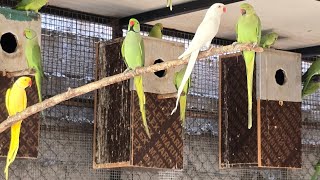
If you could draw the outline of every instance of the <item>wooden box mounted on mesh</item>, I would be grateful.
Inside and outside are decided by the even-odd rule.
[[[176,90],[173,83],[174,73],[180,70],[183,67],[177,67],[162,71],[143,75],[143,82],[146,100],[146,114],[151,136],[151,139],[148,138],[143,128],[137,95],[132,82],[126,81],[106,87],[97,91],[95,98],[94,144],[93,168],[134,167],[157,168],[182,169],[183,159],[183,150],[182,129],[179,117],[179,110],[171,116],[170,114],[175,105],[176,98],[159,100],[157,97],[158,94],[174,93]],[[100,42],[97,46],[97,65],[96,78],[99,79],[123,72],[127,68],[121,57],[121,46],[124,38],[119,38],[105,42]],[[143,37],[145,50],[145,66],[149,66],[155,63],[176,59],[184,50],[184,44],[171,42],[163,40],[147,37]]]
[[[265,49],[263,53],[256,53],[256,55],[253,90],[253,125],[250,131],[247,127],[248,122],[247,119],[247,86],[245,64],[241,53],[233,54],[220,57],[220,99],[219,106],[220,110],[219,117],[219,158],[220,168],[245,167],[261,167],[284,168],[301,168],[302,159],[301,158],[301,97],[301,55],[294,53],[269,49]]]
[[[36,31],[38,35],[38,42],[41,43],[41,18],[36,13],[30,12],[21,11],[13,10],[10,8],[0,7],[0,35],[1,39],[0,58],[0,72],[13,72],[28,69],[27,62],[25,55],[25,44],[26,40],[23,34],[25,28],[30,28]],[[17,157],[30,158],[36,158],[38,154],[39,136],[40,128],[39,115],[37,114],[27,118],[22,124],[20,138],[20,144]],[[8,115],[5,105],[5,98],[6,91],[18,77],[14,78],[9,78],[0,76],[0,118],[1,116],[0,122],[4,121]],[[10,128],[0,135],[0,156],[6,156],[8,151],[10,140]],[[33,84],[32,88],[27,88],[28,107],[38,102],[38,96],[34,78],[32,78]]]

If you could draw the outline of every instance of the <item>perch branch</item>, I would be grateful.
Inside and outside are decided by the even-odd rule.
[[[101,88],[113,84],[118,83],[122,81],[127,80],[135,76],[158,71],[182,65],[188,63],[188,59],[184,60],[174,60],[156,64],[147,67],[137,68],[133,70],[126,72],[103,78],[102,79],[85,85],[77,88],[72,89],[70,88],[65,92],[54,96],[41,102],[28,107],[23,111],[13,116],[9,117],[0,124],[0,133],[4,131],[12,125],[20,120],[23,120],[32,115],[39,112],[56,105],[62,102],[72,98]],[[264,48],[258,47],[253,48],[252,44],[238,44],[234,46],[233,45],[223,46],[215,48],[212,47],[208,50],[200,53],[197,59],[203,59],[210,56],[215,55],[224,54],[229,52],[233,52],[243,50],[250,50],[258,52],[262,52]]]
[[[9,78],[21,76],[30,75],[34,76],[35,72],[35,70],[31,68],[26,69],[17,71],[10,72],[4,71],[2,71],[2,76],[5,76]]]
[[[177,96],[177,92],[173,93],[161,94],[157,95],[157,99],[161,100],[162,99],[176,98]],[[183,92],[182,91],[181,96],[184,96],[186,94]]]

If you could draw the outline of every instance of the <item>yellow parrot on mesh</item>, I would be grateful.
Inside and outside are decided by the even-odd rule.
[[[23,76],[23,77],[18,78],[12,86],[12,87],[7,90],[5,100],[6,106],[9,116],[12,116],[19,112],[23,111],[27,106],[27,98],[25,88],[30,87],[31,87],[32,83],[31,79],[32,78]],[[8,178],[8,169],[15,159],[16,156],[19,148],[19,139],[20,131],[22,120],[19,121],[11,126],[11,137],[9,149],[7,156],[6,165],[4,171],[7,180]]]

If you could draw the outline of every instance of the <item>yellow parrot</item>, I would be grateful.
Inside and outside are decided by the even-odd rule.
[[[6,94],[6,98],[5,100],[6,106],[9,116],[12,116],[19,112],[23,111],[27,106],[27,98],[25,88],[30,87],[31,87],[32,83],[31,79],[32,78],[23,76],[23,77],[18,78],[12,86],[12,87],[7,90]],[[11,139],[5,167],[4,171],[6,178],[7,180],[8,178],[8,169],[10,164],[14,161],[18,151],[19,145],[19,139],[20,131],[22,120],[19,121],[11,126]]]

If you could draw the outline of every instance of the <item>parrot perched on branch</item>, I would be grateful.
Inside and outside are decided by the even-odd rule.
[[[222,13],[226,12],[226,7],[224,4],[220,3],[214,3],[208,10],[203,20],[198,27],[196,31],[195,35],[190,44],[188,48],[183,54],[178,57],[180,59],[186,59],[190,56],[186,71],[184,75],[181,83],[178,89],[176,104],[176,105],[171,114],[172,115],[176,110],[179,102],[180,96],[191,74],[200,50],[204,45],[207,48],[209,48],[211,44],[212,39],[214,38],[217,33],[219,29],[220,21]]]
[[[311,180],[317,180],[318,178],[319,176],[320,178],[320,160],[315,166],[315,172],[311,178]]]
[[[156,23],[150,31],[149,34],[150,37],[154,37],[157,38],[162,39],[162,37],[163,33],[162,35],[163,25],[161,23],[157,23],[157,25]]]
[[[42,66],[41,55],[40,47],[38,43],[38,40],[36,32],[33,30],[28,28],[24,30],[24,35],[26,39],[25,54],[27,61],[28,66],[29,68],[33,68],[36,71],[35,76],[36,83],[37,87],[38,93],[39,102],[42,102],[42,98],[41,89],[42,81],[44,77],[44,74]]]
[[[184,95],[181,95],[180,100],[180,119],[183,126],[185,123],[186,112],[187,100],[187,95],[189,88],[191,85],[191,78],[189,78],[187,83],[185,85],[183,89],[183,91]],[[177,91],[180,85],[186,70],[186,67],[180,70],[180,71],[175,73],[174,83]]]
[[[129,21],[128,30],[127,34],[123,42],[121,50],[121,53],[128,68],[129,69],[133,69],[133,70],[138,67],[143,67],[144,65],[145,60],[144,43],[142,38],[140,34],[140,25],[137,19],[131,18]],[[149,138],[151,137],[150,134],[146,118],[145,105],[145,96],[143,88],[142,76],[141,75],[139,76],[135,76],[134,78],[134,82],[139,100],[140,111],[141,113],[143,123],[145,131]]]
[[[320,83],[319,79],[320,73],[320,58],[319,58],[315,60],[309,68],[303,75],[302,77],[303,85],[302,93],[302,97],[304,97],[307,95],[314,93],[319,87],[319,83]]]
[[[170,11],[172,11],[172,0],[167,0],[167,7],[171,6],[170,7]]]
[[[261,39],[260,46],[264,48],[269,48],[274,45],[278,38],[278,34],[274,32],[270,32],[272,33],[269,33],[261,37]]]
[[[248,3],[244,3],[240,5],[241,15],[238,20],[236,28],[237,38],[237,43],[254,43],[255,45],[259,45],[261,36],[261,23],[259,18],[256,14],[253,7],[249,4]],[[243,51],[243,55],[246,66],[247,81],[248,99],[248,129],[251,129],[252,125],[252,100],[253,78],[254,66],[255,56],[255,52],[253,51]]]
[[[25,11],[34,11],[34,12],[38,13],[38,12],[42,7],[48,3],[48,0],[23,0],[19,2],[15,7],[15,9]]]
[[[21,77],[17,80],[16,80],[12,87],[7,90],[5,100],[6,107],[8,112],[9,116],[12,116],[26,109],[27,105],[27,98],[25,88],[30,87],[32,84],[31,78],[27,77]],[[11,126],[11,137],[9,149],[7,157],[6,164],[4,171],[6,178],[7,180],[8,178],[8,169],[15,159],[16,156],[19,148],[19,139],[20,131],[22,120],[21,120]]]

